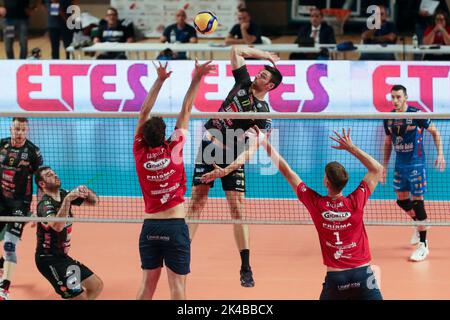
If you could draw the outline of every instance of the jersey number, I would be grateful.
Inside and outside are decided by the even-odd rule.
[[[335,232],[333,233],[336,237],[337,241],[334,243],[337,245],[342,245],[343,243],[340,239],[339,232]]]

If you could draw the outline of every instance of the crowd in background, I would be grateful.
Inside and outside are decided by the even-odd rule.
[[[44,7],[48,16],[48,36],[51,47],[51,59],[60,59],[60,43],[66,48],[72,45],[75,49],[81,46],[87,46],[100,42],[115,42],[128,43],[137,41],[134,24],[126,19],[120,19],[118,11],[114,8],[108,8],[102,20],[91,16],[88,20],[81,19],[81,29],[73,29],[67,13],[67,7],[76,4],[76,0],[0,0],[0,17],[3,21],[1,36],[2,35],[7,59],[21,58],[39,59],[41,55],[40,48],[28,49],[28,20],[40,6]],[[450,45],[449,9],[444,1],[440,1],[439,7],[432,13],[420,9],[420,0],[410,1],[416,15],[414,20],[415,28],[415,37],[420,45]],[[324,20],[323,10],[314,7],[310,11],[310,22],[300,25],[295,43],[301,46],[313,46],[317,44],[336,44],[335,30]],[[240,44],[253,44],[270,43],[269,38],[263,35],[260,26],[252,20],[251,12],[245,8],[239,8],[237,14],[238,23],[233,26],[224,40],[225,45]],[[384,45],[395,44],[401,39],[395,23],[388,19],[388,7],[380,5],[381,27],[376,29],[369,29],[364,25],[360,38],[360,43],[367,44],[380,44]],[[161,43],[198,43],[197,33],[194,27],[187,23],[187,16],[185,11],[181,9],[176,12],[174,22],[166,27],[160,38]],[[327,49],[317,53],[291,53],[290,59],[298,60],[303,59],[328,59],[329,55]],[[186,52],[174,52],[167,48],[156,57],[161,60],[179,60],[188,58]],[[372,53],[360,55],[360,60],[395,60],[395,55],[383,53]],[[104,52],[95,54],[97,59],[127,59],[126,52]],[[418,57],[427,60],[450,60],[450,55],[428,55]],[[13,45],[17,38],[21,50],[18,56],[14,53]],[[345,9],[351,5],[353,0],[347,0],[344,5]],[[67,51],[66,58],[70,58]]]

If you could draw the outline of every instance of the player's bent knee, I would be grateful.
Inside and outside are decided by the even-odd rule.
[[[416,200],[412,201],[415,214],[418,221],[423,221],[427,219],[427,214],[424,207],[424,201],[422,200]]]
[[[401,208],[406,212],[413,210],[413,203],[410,199],[407,199],[403,200],[397,200],[397,205]]]

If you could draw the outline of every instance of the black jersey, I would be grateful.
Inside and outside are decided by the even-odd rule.
[[[43,159],[38,147],[28,140],[25,143],[22,147],[18,148],[13,147],[11,143],[11,138],[7,138],[0,140],[0,169],[1,173],[0,177],[1,183],[1,195],[4,200],[21,201],[31,203],[33,191],[33,186],[32,177],[34,173],[43,163]]]
[[[246,65],[232,71],[235,79],[235,84],[222,104],[218,112],[270,112],[269,104],[263,100],[259,100],[252,95],[251,87],[252,83]],[[211,132],[211,129],[215,129],[221,131],[222,137],[218,137],[214,134],[212,134],[225,143],[226,139],[225,136],[226,130],[233,130],[242,129],[244,132],[256,124],[261,130],[269,130],[271,127],[271,119],[261,119],[257,120],[249,119],[210,119],[205,123],[205,128]]]
[[[65,255],[69,252],[72,227],[72,223],[67,222],[63,230],[59,232],[50,227],[47,222],[39,222],[37,228],[37,244],[36,253],[39,255]],[[56,216],[64,199],[68,193],[65,189],[60,189],[60,197],[61,201],[57,201],[45,193],[37,206],[37,213],[38,217],[43,217]],[[76,205],[78,206],[82,204],[84,200],[79,198],[72,201],[70,205]],[[69,210],[69,217],[73,216],[70,208]]]

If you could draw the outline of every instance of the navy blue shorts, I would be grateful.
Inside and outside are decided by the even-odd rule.
[[[327,272],[321,295],[319,300],[383,300],[382,296],[380,291],[372,269],[370,266],[365,266],[344,271],[336,272]]]
[[[171,270],[177,274],[182,275],[187,275],[190,271],[190,243],[188,227],[184,219],[146,219],[142,227],[140,236],[139,247],[141,262],[141,268],[145,270],[149,270],[163,267],[163,263]]]
[[[395,191],[408,191],[414,196],[422,196],[426,193],[427,189],[427,184],[426,171],[425,166],[417,166],[415,167],[395,168],[394,175],[394,187]]]

